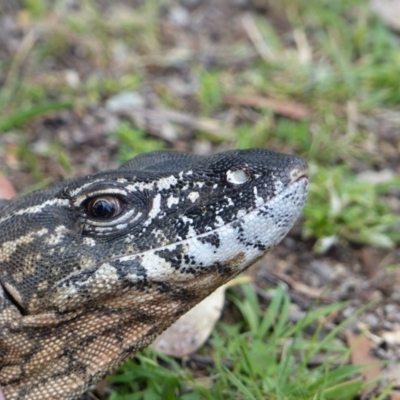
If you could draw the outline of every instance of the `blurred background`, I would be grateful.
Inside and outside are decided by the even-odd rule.
[[[311,167],[311,187],[309,200],[302,217],[282,244],[248,272],[249,285],[238,285],[228,290],[220,322],[203,348],[182,358],[170,358],[148,349],[88,394],[86,398],[111,399],[359,399],[363,398],[400,399],[400,22],[400,6],[397,0],[366,1],[356,0],[161,0],[101,1],[0,0],[0,171],[9,178],[20,195],[70,177],[115,167],[139,153],[169,149],[205,154],[236,148],[263,147],[304,157]]]

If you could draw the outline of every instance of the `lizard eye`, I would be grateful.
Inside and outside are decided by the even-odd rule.
[[[228,170],[226,173],[226,179],[229,186],[233,186],[242,184],[248,181],[251,177],[250,172],[244,169],[239,169],[237,170]]]
[[[96,218],[105,219],[110,219],[115,217],[121,214],[125,207],[125,203],[117,196],[97,196],[99,197],[94,197],[88,200],[86,204],[86,210],[89,216]]]

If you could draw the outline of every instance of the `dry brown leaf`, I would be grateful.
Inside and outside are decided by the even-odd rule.
[[[224,302],[226,286],[222,286],[184,315],[154,341],[151,347],[162,353],[175,357],[180,358],[184,357],[196,351],[208,338],[215,324],[220,317]]]
[[[379,260],[377,255],[375,249],[368,247],[362,247],[358,252],[359,257],[364,267],[365,271],[367,275],[370,279],[373,279],[380,270],[380,260]]]
[[[392,391],[390,394],[390,400],[400,400],[400,391],[395,390],[397,391]]]
[[[378,380],[381,375],[381,369],[378,363],[380,361],[370,355],[373,344],[365,335],[361,335],[357,336],[352,331],[346,331],[347,344],[351,349],[351,361],[353,365],[366,365],[362,370],[363,379],[367,383],[372,383],[377,380]],[[366,398],[366,397],[374,388],[372,384],[368,389],[364,390],[362,395],[362,399]]]
[[[15,190],[9,181],[0,173],[0,199],[9,199],[15,196],[16,194]]]
[[[225,297],[225,291],[228,287],[251,282],[251,278],[247,276],[239,276],[218,289],[183,316],[157,338],[151,346],[158,351],[178,358],[182,358],[196,351],[199,347],[203,345],[210,335],[221,314]]]
[[[295,120],[302,120],[307,118],[310,116],[311,112],[309,108],[303,104],[291,101],[285,101],[254,95],[238,95],[236,96],[227,96],[223,98],[224,103],[232,105],[237,105],[254,107],[259,108],[267,108],[271,109],[276,113]]]

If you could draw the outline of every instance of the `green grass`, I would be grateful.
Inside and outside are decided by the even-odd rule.
[[[153,139],[147,137],[144,131],[133,126],[127,122],[122,122],[113,134],[120,144],[118,156],[119,161],[123,163],[129,160],[139,154],[163,149],[165,145],[161,140]]]
[[[357,180],[357,178],[348,167],[344,166],[333,167],[328,169],[314,166],[316,171],[312,176],[309,199],[304,211],[305,220],[304,229],[305,235],[319,238],[315,246],[317,251],[325,251],[324,242],[337,243],[338,240],[355,243],[366,244],[377,247],[388,248],[394,247],[400,240],[400,233],[398,228],[400,224],[400,216],[392,212],[381,196],[387,193],[388,189],[400,185],[400,180],[397,178],[384,185],[379,185]]]
[[[73,104],[70,100],[67,102],[57,102],[45,103],[37,105],[33,105],[26,107],[18,109],[10,114],[4,117],[0,122],[0,134],[9,130],[17,128],[21,128],[25,126],[25,124],[34,119],[46,114],[53,113],[60,110],[72,108]]]
[[[278,287],[266,312],[262,311],[255,292],[251,285],[243,285],[243,296],[232,293],[229,297],[241,312],[244,322],[232,326],[220,323],[213,335],[208,348],[203,350],[213,359],[213,366],[208,368],[207,376],[199,375],[183,367],[173,359],[165,356],[158,355],[153,351],[147,350],[123,366],[117,374],[109,379],[115,386],[111,400],[174,399],[196,400],[205,399],[209,400],[238,399],[254,400],[273,399],[352,399],[364,385],[359,376],[361,366],[346,365],[350,350],[334,340],[338,333],[350,321],[346,321],[327,334],[323,329],[322,319],[341,309],[344,305],[339,303],[310,310],[304,318],[295,323],[289,321],[290,309],[290,300],[282,288]],[[325,361],[313,368],[307,367],[316,354],[323,354]]]
[[[197,92],[197,96],[201,111],[205,115],[209,115],[216,112],[220,109],[221,102],[223,94],[223,86],[221,80],[222,75],[221,71],[208,71],[201,68],[197,73],[198,78],[199,82],[199,87]]]

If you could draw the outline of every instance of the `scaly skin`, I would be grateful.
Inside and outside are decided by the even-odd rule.
[[[121,168],[67,181],[60,185],[0,204],[0,383],[4,389],[7,400],[75,399],[93,383],[144,347],[178,318],[217,288],[231,279],[269,251],[284,237],[297,218],[306,200],[308,188],[307,169],[305,162],[298,158],[269,151],[253,149],[227,152],[206,157],[170,152],[158,152],[136,157]]]

